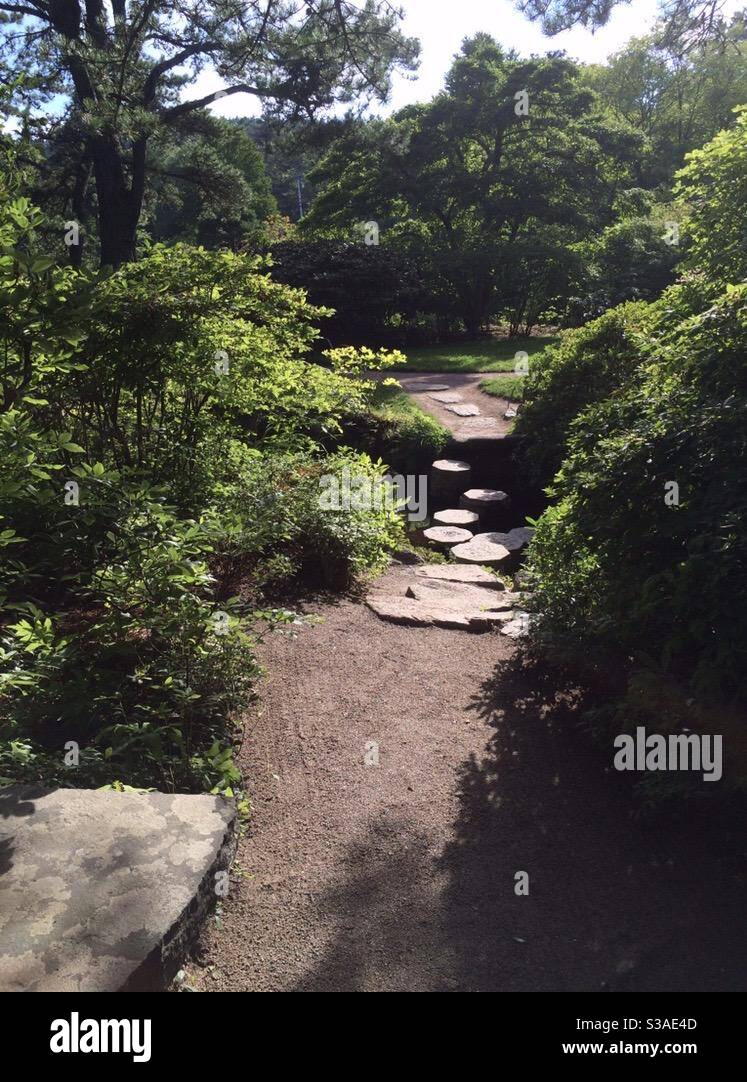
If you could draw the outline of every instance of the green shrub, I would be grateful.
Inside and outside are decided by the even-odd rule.
[[[580,329],[566,332],[558,345],[549,347],[531,361],[524,389],[524,404],[515,427],[515,434],[526,438],[520,461],[522,471],[531,484],[543,487],[549,483],[564,459],[573,422],[586,407],[619,393],[633,380],[646,352],[645,330],[649,322],[649,306],[642,303],[627,303],[606,313]]]
[[[370,403],[365,410],[361,410],[344,424],[343,437],[346,442],[368,453],[374,458],[383,460],[392,471],[407,474],[428,473],[432,462],[437,459],[450,438],[450,433],[437,419],[423,410],[394,382],[386,380],[377,384]]]
[[[323,477],[343,478],[345,470],[352,477],[365,477],[376,483],[384,473],[384,466],[361,453],[342,451],[336,454],[312,459],[304,455],[268,455],[255,457],[230,489],[230,502],[238,510],[230,538],[225,547],[225,556],[234,565],[253,567],[253,582],[267,590],[299,584],[317,587],[340,589],[350,586],[359,575],[380,570],[385,566],[390,550],[400,545],[404,537],[403,517],[386,505],[367,509],[325,509],[321,497],[324,491]]]
[[[615,726],[645,717],[660,729],[686,723],[695,730],[701,724],[727,734],[732,723],[732,750],[744,745],[744,705],[747,700],[747,609],[744,603],[744,584],[747,579],[747,477],[744,466],[747,401],[747,286],[731,287],[711,307],[682,316],[682,288],[651,306],[650,359],[637,380],[582,412],[572,424],[567,456],[551,487],[557,502],[540,519],[531,550],[530,573],[537,590],[541,638],[564,657],[622,671],[629,677],[628,692],[609,714]],[[731,776],[747,776],[747,755],[731,754]],[[672,481],[678,485],[679,504],[673,503]],[[666,703],[660,689],[669,688]]]

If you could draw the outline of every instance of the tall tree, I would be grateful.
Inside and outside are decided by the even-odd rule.
[[[446,305],[457,303],[459,315],[470,333],[476,333],[498,303],[509,318],[526,319],[528,298],[526,289],[543,282],[543,275],[568,244],[610,221],[615,194],[629,183],[630,166],[641,140],[626,123],[610,123],[596,112],[596,96],[579,82],[576,67],[561,55],[525,60],[503,50],[489,35],[481,34],[466,42],[447,77],[446,90],[427,105],[406,108],[388,122],[375,122],[336,144],[319,167],[325,186],[304,222],[304,229],[351,226],[355,221],[378,220],[385,243],[394,236],[415,255]]]
[[[290,117],[320,113],[339,103],[387,98],[393,67],[414,68],[418,45],[398,30],[401,12],[382,0],[219,0],[0,0],[3,30],[0,40],[0,65],[23,67],[32,75],[20,99],[34,105],[49,103],[56,94],[66,96],[71,123],[80,132],[95,188],[102,264],[116,266],[134,257],[136,232],[145,194],[148,147],[164,130],[177,128],[194,112],[229,94],[248,93],[261,101],[266,112]],[[211,67],[225,85],[223,89],[190,97],[188,89],[201,71]]]

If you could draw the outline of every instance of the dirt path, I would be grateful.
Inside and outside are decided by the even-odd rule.
[[[670,837],[631,819],[626,787],[585,742],[561,731],[542,688],[512,661],[516,646],[498,634],[409,628],[381,622],[365,605],[347,601],[315,608],[322,620],[292,636],[274,634],[262,647],[269,675],[262,689],[262,711],[248,720],[243,762],[253,805],[251,828],[240,844],[237,869],[219,928],[205,933],[205,969],[191,963],[188,980],[203,990],[722,990],[744,987],[743,904],[729,870],[710,863],[707,838],[697,845],[681,831]],[[515,872],[529,872],[530,896],[515,896]],[[379,766],[365,766],[366,744],[378,744]]]
[[[480,389],[479,384],[487,376],[494,376],[498,373],[451,373],[395,372],[394,375],[404,390],[408,392],[421,407],[435,417],[457,437],[488,438],[500,438],[509,432],[514,422],[503,417],[509,405],[517,406],[507,400],[489,395]],[[472,404],[480,410],[479,416],[461,418],[449,410],[422,388],[430,386],[445,386],[449,391],[460,395],[464,404]]]

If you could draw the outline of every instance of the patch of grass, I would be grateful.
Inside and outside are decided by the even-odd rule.
[[[494,397],[506,399],[513,402],[522,402],[524,391],[524,377],[512,374],[507,375],[495,376],[482,380],[479,385],[481,390]]]
[[[559,340],[556,336],[519,337],[502,339],[486,339],[470,342],[458,342],[425,347],[418,347],[407,350],[407,362],[401,371],[448,372],[513,372],[516,361],[516,352],[525,351],[531,357]]]

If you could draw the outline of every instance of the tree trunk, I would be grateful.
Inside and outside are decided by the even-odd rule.
[[[127,183],[121,153],[115,141],[110,138],[104,137],[93,141],[92,148],[98,208],[99,237],[101,248],[100,264],[115,269],[124,263],[134,260],[136,247],[136,233],[142,207],[145,148],[144,140],[133,148],[132,181]]]

